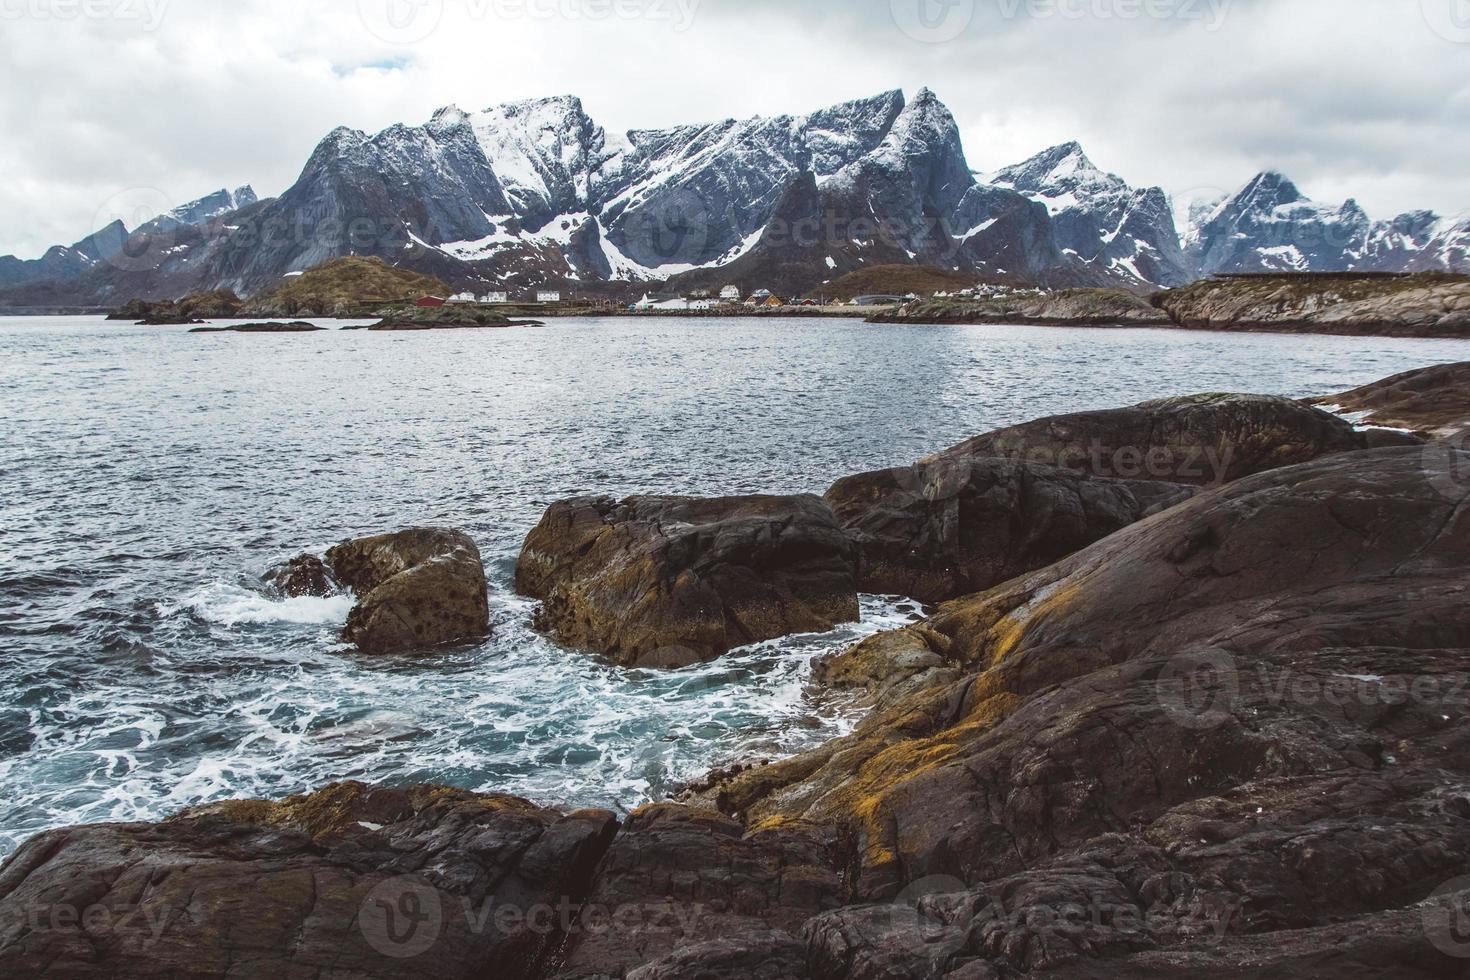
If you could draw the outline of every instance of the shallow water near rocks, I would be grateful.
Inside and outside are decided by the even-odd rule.
[[[285,795],[346,777],[400,784],[429,781],[521,795],[546,803],[630,809],[727,760],[799,752],[851,728],[851,713],[804,690],[811,658],[919,615],[914,602],[865,596],[862,622],[828,635],[775,640],[684,672],[625,671],[559,648],[530,629],[533,605],[510,594],[518,546],[550,501],[576,494],[822,492],[837,476],[910,461],[985,430],[1045,415],[1207,390],[1323,395],[1426,364],[1470,358],[1470,342],[1066,328],[872,326],[839,320],[556,320],[544,329],[378,334],[202,335],[80,318],[0,318],[0,855],[41,829],[85,821],[153,819],[210,799]],[[258,578],[273,563],[347,537],[423,524],[461,527],[479,542],[490,572],[495,635],[483,644],[411,657],[365,658],[337,641],[349,599],[270,600]]]

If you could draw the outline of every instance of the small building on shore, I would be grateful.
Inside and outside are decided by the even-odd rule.
[[[481,301],[487,304],[505,304],[509,303],[509,293],[504,291],[492,291],[484,294]]]
[[[445,298],[430,296],[422,296],[415,302],[415,306],[421,308],[436,308],[445,306],[447,302]]]
[[[548,290],[541,290],[536,292],[536,303],[560,303],[562,300],[562,295],[560,291]]]
[[[734,285],[727,285],[720,290],[719,298],[723,301],[739,301],[741,297],[741,292],[739,287]]]

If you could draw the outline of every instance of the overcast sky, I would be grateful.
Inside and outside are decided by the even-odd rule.
[[[578,94],[598,123],[614,130],[807,110],[893,88],[932,87],[958,117],[972,167],[989,171],[1067,139],[1079,139],[1095,162],[1137,184],[1159,184],[1180,198],[1232,191],[1261,168],[1282,169],[1314,198],[1336,202],[1353,195],[1376,218],[1419,207],[1459,216],[1470,206],[1470,0],[317,0],[0,0],[0,250],[34,258],[50,245],[80,239],[104,216],[186,201],[223,186],[251,183],[264,197],[289,187],[318,139],[339,124],[374,131],[397,121],[423,122],[442,104],[474,109],[517,98]]]

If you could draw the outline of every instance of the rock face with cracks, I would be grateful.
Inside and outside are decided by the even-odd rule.
[[[1136,521],[1187,499],[1196,492],[1194,487],[1151,480],[1114,480],[1018,460],[976,457],[947,459],[845,478],[833,486],[825,496],[858,548],[858,585],[863,592],[910,596],[926,602],[938,602],[979,591],[1059,560]]]
[[[853,570],[854,548],[821,498],[807,496],[702,499],[679,497],[581,498],[554,504],[526,540],[515,575],[518,592],[543,601],[537,624],[568,644],[603,654],[622,665],[643,667],[678,667],[712,659],[734,647],[794,633],[823,632],[859,617]]]

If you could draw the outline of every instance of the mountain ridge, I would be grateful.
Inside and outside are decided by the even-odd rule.
[[[986,175],[971,171],[955,118],[935,93],[924,87],[910,100],[896,89],[807,113],[608,133],[573,95],[514,101],[476,112],[445,105],[421,125],[395,124],[373,134],[340,126],[320,140],[294,184],[275,199],[259,200],[249,187],[216,191],[130,231],[118,224],[33,261],[0,257],[0,304],[112,302],[226,288],[251,296],[272,288],[285,276],[344,255],[375,256],[469,290],[553,287],[605,294],[660,281],[679,288],[710,288],[731,283],[801,294],[861,268],[893,264],[927,265],[989,281],[1019,281],[1048,286],[1113,286],[1145,293],[1221,272],[1338,271],[1417,271],[1470,268],[1470,224],[1419,211],[1373,222],[1352,199],[1337,207],[1311,201],[1284,174],[1264,170],[1231,196],[1195,208],[1181,230],[1168,195],[1159,187],[1137,187],[1096,165],[1073,140]]]

